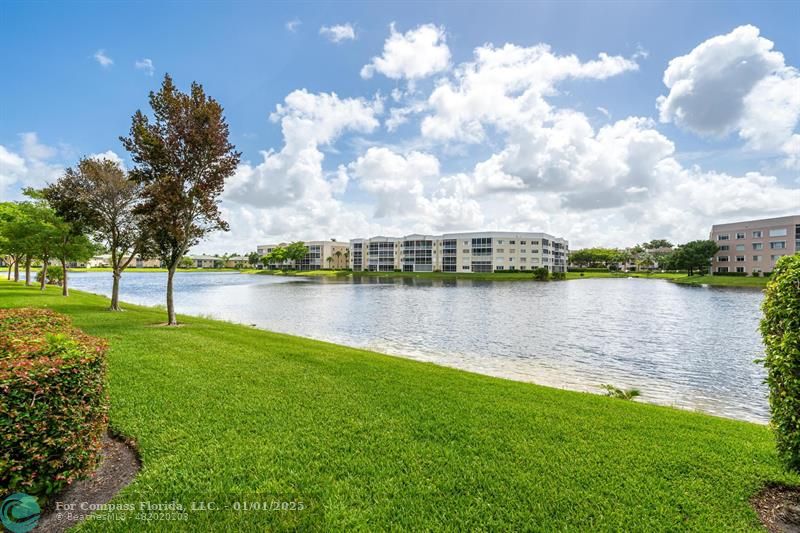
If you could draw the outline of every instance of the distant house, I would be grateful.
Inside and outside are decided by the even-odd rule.
[[[249,266],[249,261],[248,257],[244,256],[232,256],[227,258],[224,264],[225,268],[245,268]]]
[[[188,258],[192,260],[194,268],[221,268],[224,263],[224,259],[219,257],[204,255],[189,255]]]
[[[107,268],[111,267],[111,254],[103,254],[92,257],[84,264],[75,264],[74,267],[103,268]],[[150,259],[144,259],[141,257],[137,257],[129,263],[128,267],[145,268],[157,268],[161,267],[161,263],[159,259],[152,258]]]
[[[103,254],[101,255],[94,256],[86,262],[86,266],[90,268],[107,268],[111,266],[111,254]]]

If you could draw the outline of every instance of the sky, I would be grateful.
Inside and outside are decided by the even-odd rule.
[[[224,106],[232,141],[242,153],[241,165],[227,183],[221,202],[231,232],[214,234],[192,250],[205,253],[244,253],[268,242],[481,230],[544,231],[570,239],[570,247],[626,246],[660,237],[677,242],[706,238],[713,223],[800,213],[800,5],[796,2],[225,2],[5,2],[0,5],[0,200],[17,200],[25,186],[42,187],[85,156],[112,158],[127,168],[133,166],[118,137],[127,134],[134,111],[148,111],[148,97],[168,72],[183,91],[195,80]]]

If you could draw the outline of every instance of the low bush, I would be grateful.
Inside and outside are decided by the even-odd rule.
[[[562,272],[552,272],[551,275],[551,279],[557,281],[566,280],[566,273]]]
[[[61,266],[53,265],[49,265],[47,268],[47,283],[60,286],[63,282],[63,270]],[[36,273],[36,281],[40,281],[41,271]]]
[[[105,356],[107,347],[105,341],[87,335],[72,327],[68,318],[48,310],[32,309],[0,310],[0,443],[0,492],[22,492],[46,498],[60,491],[73,481],[89,474],[95,469],[107,423],[107,394],[105,381],[106,367]]]
[[[608,268],[604,267],[569,267],[567,272],[573,272],[577,273],[586,272],[608,272]]]
[[[538,281],[547,281],[549,277],[549,272],[547,268],[543,267],[538,267],[532,271],[534,279]]]
[[[712,275],[715,276],[719,276],[740,277],[746,277],[748,274],[745,272],[713,272]]]
[[[800,255],[785,256],[778,261],[766,288],[766,293],[762,306],[764,315],[760,327],[765,347],[765,357],[762,361],[767,371],[766,382],[769,388],[769,399],[771,410],[771,424],[776,436],[778,454],[790,469],[800,473]]]

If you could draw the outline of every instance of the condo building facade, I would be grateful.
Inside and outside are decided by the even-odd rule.
[[[713,224],[709,238],[719,246],[719,250],[712,259],[711,267],[712,273],[745,273],[750,275],[773,270],[778,259],[785,255],[792,255],[800,251],[800,215],[791,216],[714,225]]]
[[[280,264],[269,264],[264,266],[271,269],[292,268],[298,270],[343,269],[348,268],[348,258],[350,246],[347,242],[329,241],[304,241],[304,245],[308,248],[308,252],[304,258],[297,264],[292,260],[287,260]],[[285,247],[290,243],[279,243],[277,244],[267,244],[257,246],[257,252],[262,257],[270,253],[276,248],[280,246]]]
[[[543,266],[552,272],[567,272],[568,241],[545,233],[535,232],[469,232],[438,235],[411,234],[404,237],[391,237],[381,236],[350,240],[350,268],[355,271],[455,272],[464,273],[474,273],[510,270],[532,270]]]

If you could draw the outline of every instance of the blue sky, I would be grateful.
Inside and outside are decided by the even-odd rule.
[[[624,244],[664,236],[678,240],[704,236],[711,221],[800,211],[796,162],[790,137],[798,131],[796,119],[782,139],[753,136],[752,129],[775,130],[767,124],[753,126],[753,115],[790,115],[800,108],[791,97],[800,60],[800,8],[794,2],[671,2],[391,3],[137,2],[91,3],[5,2],[0,9],[0,65],[6,74],[0,89],[0,141],[8,160],[0,194],[15,199],[21,186],[42,184],[83,155],[112,151],[127,161],[117,137],[126,134],[133,111],[147,106],[147,95],[168,71],[182,88],[197,79],[225,107],[233,141],[243,153],[243,167],[224,203],[233,227],[230,235],[213,238],[198,249],[223,252],[228,245],[242,251],[269,240],[363,236],[370,232],[445,231],[463,229],[544,229],[564,235],[576,244]],[[448,124],[481,126],[480,139],[425,134],[422,121],[451,108],[448,102],[433,103],[434,90],[444,83],[465,90],[459,68],[474,60],[476,47],[499,49],[508,42],[523,50],[547,43],[551,57],[593,61],[602,53],[631,62],[619,72],[559,76],[531,94],[549,110],[529,117],[519,94],[531,88],[511,83],[504,88],[526,118],[514,124],[508,116],[448,116]],[[747,80],[756,88],[740,98],[753,111],[705,129],[687,113],[700,113],[706,104],[669,90],[662,79],[671,60],[747,24],[759,30],[720,42],[717,52],[731,58],[762,38],[775,43],[757,53],[767,66]],[[423,76],[376,71],[369,79],[359,74],[372,58],[384,54],[392,22],[397,36],[411,40],[425,24],[439,32],[438,51],[447,50],[447,62]],[[295,149],[283,134],[281,120],[329,121],[328,117],[292,108],[269,120],[277,105],[298,89],[312,95],[337,94],[327,113],[347,98],[367,109],[360,124],[339,115],[327,136]],[[653,136],[649,161],[634,161],[630,146],[613,161],[598,161],[604,142],[616,147],[632,139],[628,129],[619,141],[602,141],[601,129],[633,116],[652,121],[635,126],[636,135]],[[572,144],[593,143],[582,155],[561,146],[557,155],[546,141],[567,129]],[[755,106],[764,100],[770,75],[784,85],[770,109]],[[321,27],[350,26],[354,38],[333,42]],[[726,208],[708,205],[707,191],[728,187]],[[391,109],[410,108],[406,122],[389,132]],[[641,175],[595,176],[624,165]],[[512,66],[538,72],[538,56]],[[714,61],[698,57],[694,70],[713,70]],[[735,194],[737,190],[762,199],[750,205]],[[683,196],[662,189],[680,181]],[[669,95],[668,109],[658,109],[656,98]],[[726,71],[715,78],[713,72],[703,79],[725,83]],[[285,194],[262,193],[272,182]],[[268,162],[261,153],[270,150],[281,157]],[[640,223],[647,234],[629,229]],[[770,52],[782,53],[782,65]]]

